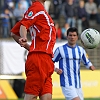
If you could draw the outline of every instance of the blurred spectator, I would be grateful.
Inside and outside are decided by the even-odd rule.
[[[71,27],[75,27],[76,23],[76,13],[77,15],[76,5],[75,5],[73,0],[66,0],[65,11],[66,17],[66,21],[70,26]]]
[[[97,8],[100,4],[100,0],[95,0],[95,2],[97,6]]]
[[[30,6],[32,2],[30,1],[32,0],[26,0],[28,4],[28,6]],[[15,5],[16,4],[21,0],[13,0],[15,1]]]
[[[100,24],[100,5],[99,3],[98,10],[98,24]]]
[[[96,20],[98,23],[100,19],[98,15],[98,9],[96,3],[95,4],[94,0],[87,0],[89,1],[85,3],[85,7],[88,14],[88,19],[91,20],[89,19]]]
[[[8,9],[11,15],[12,12],[12,16],[13,15],[13,11],[15,7],[15,5],[14,0],[4,0],[4,3],[3,10],[6,9]],[[12,27],[14,23],[14,21],[13,16],[11,17],[9,18],[10,22],[10,27]]]
[[[13,12],[14,16],[16,20],[16,22],[17,22],[22,19],[26,10],[22,8],[22,3],[18,2],[18,7],[15,8]]]
[[[51,0],[46,0],[44,5],[47,12],[49,13],[50,3],[51,5]]]
[[[4,10],[6,8],[10,10],[12,12],[13,12],[14,6],[14,1],[12,0],[4,0],[5,5],[4,6]]]
[[[15,3],[17,3],[21,0],[15,0]]]
[[[55,25],[56,31],[56,35],[57,41],[60,41],[62,39],[62,35],[60,26],[58,22],[56,22]]]
[[[66,1],[64,0],[53,0],[54,11],[55,19],[58,19],[62,10],[63,5],[62,4]]]
[[[78,19],[77,20],[78,24],[77,22],[78,30],[79,34],[81,34],[81,33],[84,29],[89,28],[89,22],[87,18],[87,13],[85,8],[85,4],[84,0],[80,0],[79,3],[79,5],[77,9],[77,17]]]
[[[32,2],[31,0],[27,0],[29,6],[31,6]]]
[[[6,8],[3,13],[0,14],[0,16],[2,23],[2,36],[3,38],[7,38],[9,36],[10,30],[10,19],[13,15],[12,14],[9,10],[9,9]]]
[[[88,0],[84,0],[85,3],[89,1]]]
[[[58,19],[58,15],[59,15],[58,11],[58,7],[61,2],[58,1],[60,0],[53,0],[54,12],[55,19]]]
[[[63,39],[67,40],[66,39],[67,35],[66,33],[69,28],[69,25],[70,24],[66,23],[63,25],[65,26],[61,28],[62,38]]]
[[[21,5],[21,9],[24,9],[26,11],[28,9],[29,5],[30,4],[26,1],[28,0],[19,0],[19,2],[17,3],[17,7],[18,7],[18,3],[20,3],[21,3],[22,7]]]
[[[77,7],[78,5],[80,0],[74,0],[74,3]]]

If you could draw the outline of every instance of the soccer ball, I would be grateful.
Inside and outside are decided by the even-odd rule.
[[[83,46],[89,49],[91,49],[95,48],[99,45],[100,41],[100,34],[97,30],[90,28],[89,29],[85,29],[81,34],[81,41],[83,45]]]

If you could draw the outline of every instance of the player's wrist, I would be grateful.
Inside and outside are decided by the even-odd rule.
[[[26,49],[29,51],[30,46],[27,42],[24,47]]]
[[[58,70],[58,68],[55,68],[54,71],[57,72]]]

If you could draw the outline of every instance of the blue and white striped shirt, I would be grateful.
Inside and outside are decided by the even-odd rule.
[[[64,45],[63,45],[59,47],[55,50],[54,55],[53,61],[55,62],[59,62],[59,68],[63,70],[63,72],[60,76],[60,85],[64,87],[69,86],[74,86],[76,88],[81,88],[80,77],[80,64],[82,60],[83,64],[87,67],[85,68],[89,68],[92,64],[86,55],[86,54],[85,50],[81,47],[77,45],[75,47],[71,47],[66,44]]]

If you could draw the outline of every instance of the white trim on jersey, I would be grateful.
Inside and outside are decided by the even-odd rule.
[[[32,40],[34,40],[34,46],[33,51],[35,48],[35,42],[36,32],[35,28],[33,28],[32,26],[29,28]]]

